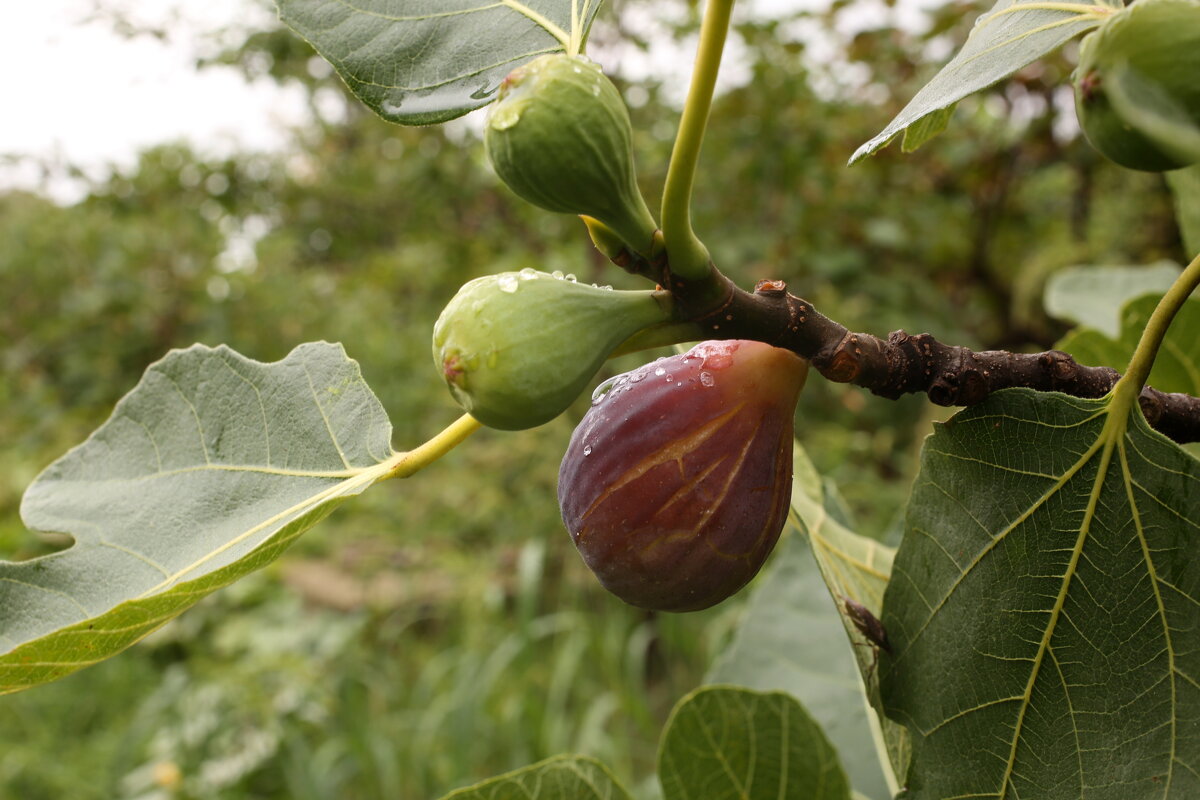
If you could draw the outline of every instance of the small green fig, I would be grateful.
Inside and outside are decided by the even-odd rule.
[[[632,150],[632,132],[628,111],[617,89],[596,64],[585,57],[559,53],[542,56],[512,71],[503,82],[485,128],[485,146],[496,173],[518,196],[546,210],[594,217],[615,231],[635,252],[648,253],[656,226],[637,185]]]
[[[684,355],[663,359],[616,378],[598,391],[591,408],[574,433],[559,470],[558,496],[564,523],[585,562],[607,589],[629,604],[648,609],[681,612],[707,608],[733,595],[757,573],[778,539],[790,507],[794,410],[809,364],[791,352],[754,341],[703,342]]]
[[[1080,124],[1090,143],[1107,158],[1127,168],[1146,171],[1168,171],[1200,162],[1200,3],[1195,0],[1140,0],[1114,15],[1084,39],[1074,77],[1076,108]]]
[[[631,335],[672,318],[670,294],[660,291],[617,291],[577,282],[575,277],[525,270],[477,278],[465,284],[443,310],[433,329],[433,357],[457,402],[481,423],[498,429],[515,430],[541,425],[561,413],[582,391],[614,348]]]

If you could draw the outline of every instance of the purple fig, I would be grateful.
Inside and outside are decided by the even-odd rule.
[[[606,588],[631,605],[665,611],[694,611],[717,604],[735,593],[757,573],[777,541],[789,510],[792,472],[793,412],[807,373],[807,362],[792,353],[760,342],[733,340],[701,343],[686,354],[659,360],[613,379],[600,388],[590,410],[575,431],[560,468],[558,495],[564,522],[584,560]]]

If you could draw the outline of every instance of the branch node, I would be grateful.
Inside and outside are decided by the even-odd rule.
[[[781,297],[787,294],[787,284],[782,280],[760,280],[755,284],[754,293],[772,297]]]

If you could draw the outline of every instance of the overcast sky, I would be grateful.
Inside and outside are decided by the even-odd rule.
[[[110,163],[131,164],[140,148],[170,140],[187,139],[207,153],[221,153],[236,147],[273,150],[285,143],[287,126],[301,123],[307,115],[301,92],[285,90],[266,80],[249,85],[237,71],[227,68],[194,70],[196,56],[215,50],[215,33],[234,24],[259,27],[274,14],[256,0],[106,0],[105,7],[126,10],[137,23],[165,27],[172,33],[168,42],[145,36],[129,39],[116,34],[111,19],[96,19],[92,0],[40,0],[10,4],[0,31],[0,156],[58,159],[101,173]],[[36,184],[38,172],[28,163],[0,165],[0,187]],[[69,200],[70,188],[59,184],[51,187],[56,195]]]
[[[301,90],[281,88],[267,79],[250,84],[233,68],[194,69],[196,57],[217,52],[222,29],[228,42],[237,42],[237,31],[274,25],[275,11],[269,0],[40,0],[9,3],[0,37],[0,188],[39,186],[38,162],[69,163],[100,177],[113,165],[131,165],[142,148],[184,138],[204,155],[219,155],[237,149],[276,150],[288,142],[288,128],[305,123],[308,113]],[[652,37],[668,13],[682,13],[682,7],[665,4],[631,7],[628,21],[665,46],[644,54],[628,47],[597,55],[607,69],[618,68],[634,79],[653,74],[678,87],[681,101],[696,40],[686,40],[682,50],[667,36]],[[912,28],[923,23],[920,10],[943,0],[903,0],[889,9],[882,0],[858,0],[840,20],[843,34],[888,22]],[[774,16],[782,11],[826,6],[829,0],[741,0],[738,12],[754,16]],[[740,42],[732,36],[719,85],[726,89],[747,81],[750,73],[739,62]],[[116,33],[112,15],[115,10],[138,25],[167,31],[165,41],[149,36],[126,37]],[[840,43],[809,39],[810,58],[837,59]],[[62,201],[77,199],[81,186],[57,180],[44,187]]]

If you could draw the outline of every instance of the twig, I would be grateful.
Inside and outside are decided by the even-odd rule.
[[[974,351],[965,347],[945,344],[926,333],[915,335],[895,330],[884,340],[870,334],[853,332],[816,311],[810,302],[787,292],[783,281],[761,281],[751,294],[726,281],[727,290],[721,302],[689,317],[713,339],[751,338],[789,349],[807,359],[828,380],[854,384],[891,400],[910,393],[924,393],[938,406],[973,406],[1000,389],[1020,387],[1059,392],[1082,398],[1097,398],[1109,393],[1121,375],[1114,368],[1081,366],[1067,353],[1055,350],[1029,354],[1000,351]],[[1182,394],[1170,394],[1146,387],[1138,399],[1149,424],[1179,443],[1200,441],[1200,398]],[[681,309],[689,309],[687,283],[670,281]]]

